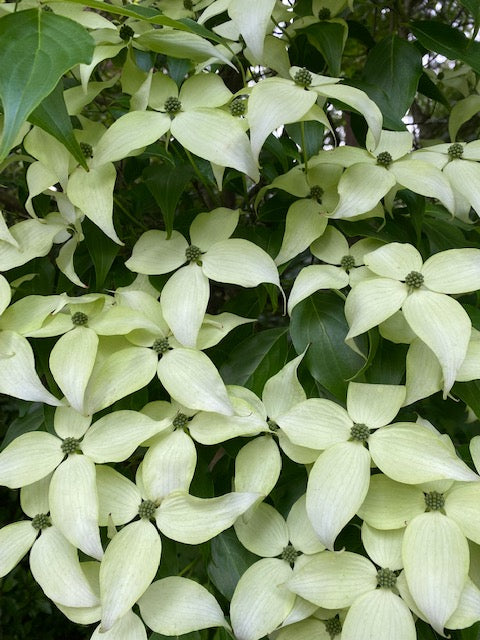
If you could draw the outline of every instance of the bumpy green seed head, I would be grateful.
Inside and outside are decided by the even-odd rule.
[[[397,578],[394,572],[388,568],[380,568],[377,573],[377,585],[381,588],[387,588],[391,589],[396,585]]]
[[[170,348],[169,342],[168,338],[157,338],[154,342],[152,346],[153,351],[154,351],[158,354],[163,354],[167,352]]]
[[[236,98],[229,104],[229,110],[231,115],[237,117],[243,116],[246,112],[247,100],[240,98]]]
[[[123,24],[120,29],[119,31],[119,35],[122,40],[127,41],[131,39],[134,35],[134,31],[133,30],[129,25]]]
[[[353,256],[349,255],[346,255],[341,258],[340,265],[345,271],[348,271],[354,267],[355,267],[355,260]]]
[[[358,441],[362,442],[366,442],[369,438],[370,432],[369,428],[364,424],[360,423],[355,423],[350,431],[351,438]]]
[[[295,83],[299,85],[304,87],[308,87],[312,82],[312,75],[306,68],[302,68],[295,73],[294,79]]]
[[[311,198],[321,204],[324,193],[324,192],[323,188],[318,185],[313,185],[310,190],[310,196]]]
[[[318,15],[319,20],[329,20],[331,17],[331,12],[329,8],[328,7],[324,7],[320,9]]]
[[[153,518],[157,507],[155,503],[150,500],[146,500],[141,503],[139,507],[138,514],[140,518],[149,520]]]
[[[186,426],[188,422],[188,416],[182,413],[178,413],[176,417],[174,419],[172,423],[175,428],[182,428]]]
[[[196,262],[200,257],[202,253],[201,249],[195,245],[191,245],[186,249],[185,254],[186,260],[190,262]]]
[[[410,288],[418,289],[423,285],[424,281],[424,276],[420,273],[416,271],[411,271],[405,278],[405,284]]]
[[[338,616],[336,616],[324,621],[327,633],[329,634],[331,639],[335,638],[336,636],[341,634],[342,626]]]
[[[74,313],[73,313],[71,318],[73,326],[86,326],[88,323],[88,317],[85,313],[81,312],[76,312]]]
[[[270,419],[266,421],[270,431],[274,432],[278,430],[279,430],[279,428],[278,424],[274,421]]]
[[[281,554],[281,558],[290,564],[294,563],[299,554],[299,552],[290,544],[285,547],[284,548]]]
[[[433,491],[425,494],[424,499],[425,497],[425,503],[428,511],[433,511],[440,510],[444,507],[445,503],[445,499],[442,493],[437,492]]]
[[[42,530],[51,526],[51,522],[50,517],[46,514],[41,513],[34,516],[31,522],[32,527],[38,531]]]
[[[449,156],[450,159],[458,159],[462,157],[463,155],[464,149],[462,144],[458,143],[454,143],[449,146],[449,147],[447,152]]]
[[[377,165],[387,168],[392,164],[393,160],[392,155],[388,152],[385,151],[378,154],[377,159]]]
[[[91,145],[87,143],[83,142],[80,142],[80,146],[82,153],[85,158],[89,158],[93,157],[93,149]]]
[[[77,439],[70,437],[63,439],[63,441],[61,447],[62,452],[68,455],[74,453],[79,450],[80,441]]]
[[[164,106],[165,112],[170,115],[173,116],[177,114],[181,111],[182,107],[181,101],[177,97],[171,96],[165,101]]]

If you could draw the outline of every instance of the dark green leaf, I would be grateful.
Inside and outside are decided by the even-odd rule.
[[[258,560],[258,557],[245,549],[238,540],[233,529],[228,529],[211,540],[211,560],[208,565],[207,570],[209,578],[224,597],[231,600],[234,591],[239,579],[243,574],[252,564]]]
[[[395,116],[400,122],[412,103],[416,92],[419,79],[422,73],[422,59],[421,54],[415,45],[392,34],[380,42],[369,52],[363,73],[363,78],[368,84],[378,87],[383,90],[388,107],[387,113]]]
[[[403,200],[407,206],[408,211],[410,215],[410,218],[416,234],[417,246],[418,247],[420,243],[424,216],[425,214],[425,197],[417,194],[407,189],[404,189],[397,192],[397,196]]]
[[[281,327],[260,332],[240,343],[231,353],[219,371],[226,384],[242,385],[250,389],[260,396],[266,381],[283,367],[287,361],[288,351],[287,328]]]
[[[0,162],[5,158],[14,142],[20,128],[31,112],[53,91],[63,74],[79,63],[89,63],[93,54],[94,44],[93,39],[83,26],[65,17],[35,9],[8,14],[0,19],[0,93],[5,117],[3,134],[0,145]]]
[[[56,87],[40,104],[28,117],[28,121],[41,128],[61,142],[85,170],[89,170],[83,153],[77,140],[74,135],[71,121],[67,111],[63,95],[63,85],[60,81]]]
[[[429,218],[425,218],[424,225],[424,231],[428,238],[430,243],[430,253],[434,253],[454,248],[463,248],[465,245],[465,240],[461,230],[457,228],[447,221]]]
[[[186,185],[190,182],[193,171],[189,165],[176,165],[174,166],[164,164],[149,166],[144,173],[145,181],[148,188],[161,210],[168,236],[172,234],[175,211],[178,203],[185,189]]]
[[[439,22],[431,21],[419,21],[411,23],[411,30],[421,43],[424,46],[428,49],[442,55],[451,60],[460,60],[466,63],[476,72],[480,74],[480,43],[468,39],[463,32],[448,25]]]
[[[470,382],[455,383],[452,389],[452,394],[459,397],[462,400],[469,406],[478,418],[480,418],[480,380],[475,380]]]
[[[345,400],[348,382],[364,364],[365,360],[344,343],[345,337],[348,331],[348,326],[344,316],[342,300],[334,294],[329,293],[316,293],[297,305],[292,313],[290,329],[291,337],[297,353],[301,353],[310,344],[304,361],[312,375],[319,383],[340,400]]]
[[[167,636],[163,635],[159,633],[154,633],[150,636],[149,640],[201,640],[201,635],[199,631],[193,631],[193,632],[181,635]]]
[[[344,44],[347,29],[345,24],[337,22],[322,21],[311,25],[303,31],[312,45],[320,51],[328,65],[331,76],[338,76],[341,72],[341,63]]]
[[[300,123],[294,123],[286,125],[286,129],[288,134],[303,151],[306,152],[307,158],[309,158],[316,154],[322,149],[325,129],[323,125],[316,121],[307,121]],[[302,124],[303,126],[303,137],[302,134]],[[305,150],[304,147],[303,142],[305,142]]]
[[[381,340],[376,351],[375,356],[371,365],[365,373],[367,383],[392,384],[396,385],[401,384],[404,377],[406,365],[406,356],[409,345],[391,343],[385,340]]]
[[[459,632],[461,640],[480,640],[480,622],[478,622],[471,627],[467,629],[463,629]]]
[[[450,107],[449,103],[447,99],[439,89],[437,85],[433,82],[425,71],[423,71],[420,77],[418,85],[418,92],[427,97],[435,101],[439,102],[448,108]]]
[[[22,416],[12,421],[7,430],[4,438],[0,446],[0,450],[2,450],[17,437],[25,433],[37,430],[44,421],[43,405],[39,403],[32,403],[26,413]]]
[[[359,22],[352,20],[347,20],[349,40],[353,38],[364,44],[367,48],[371,48],[375,45],[375,41],[367,27],[363,24]]]
[[[383,125],[385,129],[402,131],[406,129],[405,125],[398,116],[396,110],[392,105],[387,93],[380,86],[373,84],[361,79],[355,79],[355,81],[349,80],[343,83],[357,88],[363,91],[377,104],[381,111],[383,116]],[[352,113],[351,121],[353,129],[354,122],[358,119],[361,123],[361,126],[366,129],[366,125],[364,119],[356,114]],[[342,109],[351,110],[347,105],[341,105],[338,103]]]
[[[119,245],[115,243],[109,238],[95,225],[87,220],[83,223],[85,234],[85,242],[95,268],[96,282],[96,289],[100,291],[104,284],[107,275],[119,250]]]
[[[464,6],[470,13],[474,19],[476,25],[478,25],[480,18],[480,0],[460,0],[460,4]]]

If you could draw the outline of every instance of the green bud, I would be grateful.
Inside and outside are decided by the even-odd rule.
[[[175,428],[182,428],[186,426],[189,420],[188,416],[182,413],[178,413],[174,419],[172,423]]]
[[[299,554],[299,552],[290,544],[289,543],[282,551],[281,556],[282,560],[284,560],[290,564],[294,564],[295,561]]]
[[[134,31],[133,30],[129,25],[124,24],[120,27],[119,34],[119,35],[122,40],[127,41],[131,39],[134,35]]]
[[[190,245],[186,250],[185,253],[186,260],[190,262],[197,262],[202,254],[202,252],[200,248],[194,245]]]
[[[364,424],[360,423],[355,423],[350,431],[351,438],[358,441],[362,442],[366,442],[369,438],[370,432],[369,428]]]
[[[382,568],[377,571],[377,586],[381,588],[386,588],[391,589],[395,586],[397,579],[396,575],[393,571],[388,568]]]
[[[310,196],[311,198],[321,204],[324,193],[324,192],[323,188],[318,185],[313,185],[310,190]]]
[[[445,499],[442,493],[437,492],[433,491],[426,493],[424,497],[426,506],[428,511],[436,511],[440,510],[444,507],[445,503]]]
[[[299,85],[304,87],[308,87],[312,82],[312,75],[306,68],[302,68],[295,73],[294,79],[295,83]]]
[[[340,635],[342,630],[342,626],[339,619],[338,615],[324,621],[327,633],[329,634],[331,639],[335,638],[335,636]]]
[[[385,151],[386,152],[381,152],[377,157],[377,165],[387,168],[391,165],[393,161],[392,157],[390,153]]]
[[[318,15],[319,20],[329,20],[331,17],[331,12],[329,8],[328,7],[324,7],[320,9]]]
[[[157,354],[162,355],[172,348],[170,347],[168,338],[157,338],[154,342],[152,346],[152,348]]]
[[[423,285],[424,281],[424,276],[420,273],[416,271],[411,271],[405,278],[405,283],[409,288],[418,289]]]
[[[158,506],[151,500],[146,500],[141,503],[139,507],[138,514],[142,519],[150,520],[155,516],[155,512]]]
[[[76,452],[80,450],[80,441],[72,437],[68,437],[63,440],[61,447],[62,452],[68,455]]]
[[[88,317],[85,313],[81,312],[76,312],[74,313],[73,313],[71,318],[73,326],[86,326],[88,323]]]
[[[229,106],[229,110],[231,115],[237,117],[243,116],[246,112],[247,100],[237,97],[231,102]]]
[[[93,157],[93,149],[91,145],[87,143],[83,142],[80,142],[80,147],[84,157],[89,158]]]
[[[355,267],[355,260],[353,256],[349,255],[346,255],[341,258],[340,264],[343,269],[348,272],[348,271],[354,267]]]
[[[33,528],[39,531],[52,526],[51,521],[49,515],[41,513],[34,516],[31,522]]]
[[[165,112],[171,116],[178,114],[182,110],[182,105],[180,101],[177,97],[171,96],[165,101],[164,106]]]
[[[447,152],[451,160],[460,158],[463,156],[464,148],[462,144],[458,143],[454,143],[449,146]]]
[[[279,430],[279,428],[278,424],[274,421],[270,419],[267,420],[267,424],[268,426],[270,431],[275,432],[278,430]]]

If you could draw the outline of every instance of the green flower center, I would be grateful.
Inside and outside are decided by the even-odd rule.
[[[128,25],[125,24],[121,26],[119,33],[120,38],[125,41],[129,40],[134,36],[134,32],[132,28]]]
[[[153,518],[155,514],[157,507],[154,502],[150,500],[146,500],[141,503],[139,507],[138,514],[140,518],[149,520]]]
[[[302,68],[295,73],[294,79],[295,83],[301,86],[305,87],[309,86],[312,82],[312,75],[306,68]]]
[[[36,515],[35,515],[31,522],[32,527],[38,531],[42,530],[51,526],[51,521],[49,515],[41,513]]]
[[[418,289],[423,285],[424,281],[424,276],[420,273],[416,271],[411,271],[405,278],[405,284],[410,288]]]
[[[443,508],[445,504],[445,499],[442,493],[437,492],[433,491],[425,494],[424,498],[427,509],[427,511],[437,511]]]
[[[348,271],[354,267],[355,267],[355,260],[353,256],[349,255],[346,255],[341,258],[340,265],[345,271]]]
[[[93,149],[91,145],[87,143],[83,142],[80,142],[80,148],[84,157],[89,158],[93,157]]]
[[[182,110],[182,105],[180,101],[177,97],[171,96],[165,101],[164,106],[165,112],[171,116],[178,114]]]
[[[274,421],[270,419],[268,419],[267,422],[268,427],[270,431],[275,432],[279,430],[279,428],[278,424]]]
[[[322,202],[322,198],[324,194],[324,192],[323,188],[318,185],[313,185],[310,190],[310,197],[317,202],[320,203]]]
[[[75,326],[86,326],[88,322],[88,317],[85,313],[81,312],[76,312],[71,316],[72,324]]]
[[[387,168],[392,164],[393,160],[392,155],[388,152],[385,151],[378,154],[377,159],[377,165]]]
[[[462,144],[458,143],[454,143],[449,146],[447,152],[451,160],[461,158],[463,155],[464,149]]]
[[[341,634],[342,626],[340,621],[338,615],[324,621],[325,626],[326,630],[332,640],[336,636]]]
[[[191,245],[186,249],[185,254],[187,261],[192,262],[197,262],[201,256],[202,252],[200,248],[194,245]]]
[[[397,578],[394,572],[388,568],[380,568],[377,573],[377,583],[378,587],[391,589],[396,585]]]
[[[369,438],[370,432],[369,428],[364,424],[360,423],[355,423],[350,431],[351,438],[358,441],[362,442],[366,442]]]
[[[68,455],[74,453],[79,450],[80,441],[77,439],[72,437],[68,437],[63,440],[61,447],[62,452]]]
[[[232,116],[239,117],[244,115],[246,111],[246,106],[247,100],[237,97],[230,103],[229,108],[230,113]]]
[[[331,17],[331,12],[329,8],[328,7],[324,7],[320,9],[318,15],[319,20],[329,20]]]
[[[294,563],[299,554],[299,552],[290,544],[289,544],[282,550],[281,557],[282,559],[290,564]]]
[[[158,354],[162,354],[162,355],[167,352],[170,348],[169,342],[168,338],[157,338],[154,342],[152,346],[153,351],[154,351]]]
[[[182,413],[178,413],[176,417],[174,419],[172,423],[175,428],[182,428],[186,426],[188,422],[188,416]]]

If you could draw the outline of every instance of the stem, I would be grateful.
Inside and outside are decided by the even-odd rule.
[[[115,204],[125,216],[136,225],[144,230],[148,230],[150,228],[149,227],[142,223],[129,212],[123,205],[118,198],[114,196],[114,202]]]
[[[301,140],[302,146],[302,150],[304,161],[304,170],[306,174],[308,171],[308,158],[306,150],[305,140],[305,136],[304,121],[300,122]]]
[[[215,195],[210,185],[206,179],[200,171],[188,149],[184,148],[184,150],[192,166],[197,177],[205,188],[212,202],[218,202],[218,198]]]

